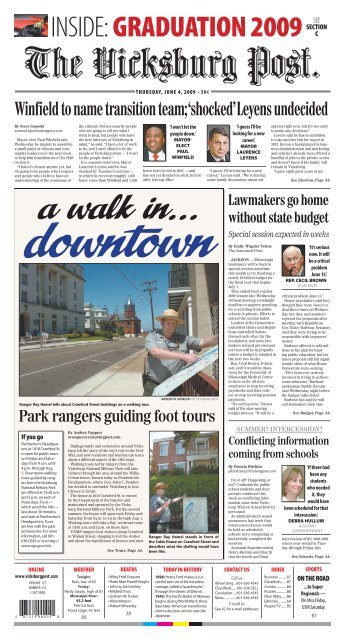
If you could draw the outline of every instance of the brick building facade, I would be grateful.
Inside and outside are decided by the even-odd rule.
[[[110,321],[113,321],[117,327],[121,327],[125,336],[128,337],[135,337],[141,333],[141,320],[136,317],[135,306],[130,297],[129,296],[127,301],[124,306],[124,314],[119,314],[115,313],[110,317]]]
[[[153,440],[151,464],[151,471],[158,474],[162,471],[172,472],[176,468],[182,468],[186,474],[190,473],[193,467],[198,466],[208,466],[218,468],[219,464],[219,437],[218,432],[208,432],[191,439],[184,447],[182,442],[175,442],[174,436]]]

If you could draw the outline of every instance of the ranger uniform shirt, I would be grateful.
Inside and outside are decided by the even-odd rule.
[[[155,330],[146,337],[145,347],[148,352],[153,348],[157,348],[172,352],[188,353],[191,349],[197,351],[201,351],[200,342],[201,344],[201,338],[187,336],[174,333],[170,339],[165,338],[161,330]],[[155,358],[148,354],[147,362],[148,366],[147,371],[148,377],[154,382],[160,384],[181,370],[187,364],[181,360],[168,360]]]
[[[153,512],[164,505],[167,501],[171,500],[168,497],[164,496],[155,495],[150,498],[150,512]],[[158,516],[150,516],[150,520],[155,522],[166,523],[170,521],[171,515],[171,511],[168,505]]]

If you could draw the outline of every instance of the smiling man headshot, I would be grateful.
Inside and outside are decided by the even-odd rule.
[[[144,137],[143,160],[153,162],[157,161],[163,163],[166,159],[166,125],[144,125]]]
[[[230,135],[229,126],[219,126],[215,127],[208,128],[208,141],[207,162],[230,162],[229,143],[229,137]]]

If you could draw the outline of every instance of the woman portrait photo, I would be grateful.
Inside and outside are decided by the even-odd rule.
[[[286,466],[282,468],[282,501],[287,502],[304,501],[304,467],[294,466]]]

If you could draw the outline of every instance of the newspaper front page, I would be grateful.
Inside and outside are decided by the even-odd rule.
[[[336,16],[322,3],[177,3],[168,7],[154,2],[117,5],[85,3],[76,8],[64,1],[30,14],[26,3],[15,2],[2,19],[11,38],[11,93],[8,99],[8,218],[15,219],[8,236],[7,275],[13,286],[13,344],[6,346],[14,381],[9,378],[8,399],[14,414],[6,428],[13,451],[9,484],[13,486],[14,551],[10,551],[14,589],[9,611],[15,627],[118,626],[131,638],[143,626],[243,627],[264,633],[267,627],[306,627],[303,634],[330,633],[334,619],[334,538],[336,521],[334,459],[337,446],[334,391],[338,348],[334,334],[337,219],[333,158],[336,151],[334,73]]]

